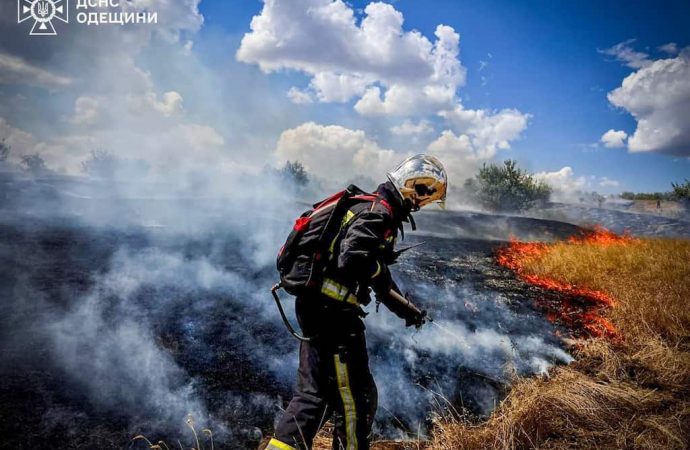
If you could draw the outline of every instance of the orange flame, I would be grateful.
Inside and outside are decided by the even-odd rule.
[[[618,338],[618,333],[614,326],[605,318],[600,315],[605,309],[614,307],[614,300],[606,293],[574,285],[563,281],[535,275],[528,273],[525,268],[527,263],[539,258],[548,252],[552,244],[536,242],[521,242],[511,237],[510,244],[498,250],[496,257],[499,264],[512,270],[523,280],[532,285],[559,293],[558,301],[542,299],[537,299],[537,305],[546,311],[546,316],[549,321],[562,323],[572,329],[575,333],[598,337]],[[603,246],[628,244],[634,240],[626,233],[619,235],[597,225],[591,230],[578,236],[572,236],[565,241],[571,245],[594,244]]]

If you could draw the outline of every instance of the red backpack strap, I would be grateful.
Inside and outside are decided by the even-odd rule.
[[[313,205],[313,209],[316,210],[324,207],[334,203],[336,202],[345,195],[346,191],[340,191],[325,199],[318,203]]]
[[[366,201],[370,201],[375,203],[379,203],[385,207],[389,213],[389,214],[393,215],[393,210],[390,204],[384,199],[380,195],[374,194],[368,194],[364,195],[359,195],[351,197],[356,200]]]

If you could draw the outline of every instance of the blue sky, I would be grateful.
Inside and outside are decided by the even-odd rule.
[[[577,175],[605,177],[621,182],[619,187],[598,189],[602,191],[638,190],[643,191],[668,190],[670,182],[690,177],[690,159],[654,153],[630,153],[624,148],[592,147],[608,129],[624,130],[630,134],[635,130],[635,121],[628,112],[611,106],[605,94],[615,88],[634,70],[597,51],[634,38],[633,47],[657,57],[666,56],[656,48],[672,41],[681,47],[690,44],[690,28],[686,25],[690,12],[690,4],[686,2],[629,2],[599,1],[595,2],[461,1],[436,1],[426,2],[401,0],[392,4],[405,16],[405,29],[415,28],[430,37],[438,24],[449,24],[461,35],[460,48],[462,64],[468,69],[467,84],[459,90],[461,98],[474,108],[496,109],[514,107],[533,116],[521,138],[512,143],[512,151],[499,156],[515,158],[534,171],[553,171],[569,165]],[[200,8],[206,19],[205,30],[221,27],[239,39],[248,30],[250,19],[262,9],[259,2],[203,1]],[[368,2],[350,2],[356,8],[364,8]],[[288,74],[268,75],[277,78],[292,76]]]
[[[164,160],[163,170],[250,170],[298,158],[316,175],[331,167],[323,177],[339,183],[358,176],[380,179],[386,169],[410,153],[436,152],[459,184],[483,163],[512,158],[565,193],[581,190],[605,192],[669,190],[671,182],[690,178],[690,49],[690,5],[686,2],[616,2],[420,1],[402,0],[383,5],[360,1],[345,4],[328,0],[253,1],[190,0],[183,2],[150,1],[124,3],[123,10],[147,8],[159,12],[158,24],[133,26],[58,24],[58,37],[29,37],[25,26],[14,21],[14,2],[4,2],[0,34],[0,131],[15,150],[15,156],[39,152],[53,169],[74,174],[94,147],[105,148],[124,159],[140,159],[153,166]],[[257,16],[257,30],[249,26]]]

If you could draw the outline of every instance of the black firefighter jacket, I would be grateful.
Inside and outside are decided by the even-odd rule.
[[[339,237],[334,243],[332,263],[327,267],[324,287],[331,280],[338,286],[346,286],[348,292],[355,296],[358,304],[369,304],[369,286],[373,289],[378,301],[380,301],[401,318],[406,319],[409,311],[390,299],[387,293],[392,289],[399,291],[391,276],[388,265],[394,262],[395,255],[394,248],[399,230],[410,215],[410,209],[404,205],[401,197],[392,183],[388,182],[379,186],[376,192],[378,199],[374,202],[360,202],[351,207],[344,218]]]

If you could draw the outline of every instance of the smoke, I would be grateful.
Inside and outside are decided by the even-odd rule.
[[[14,314],[2,323],[5,333],[14,336],[14,343],[29,342],[38,335],[50,358],[32,361],[30,368],[48,364],[55,380],[65,380],[79,411],[94,409],[103,417],[119,417],[130,436],[141,430],[165,436],[183,436],[184,418],[191,413],[200,426],[213,428],[219,442],[252,446],[263,432],[269,432],[282,403],[289,398],[297,367],[297,343],[286,333],[267,290],[276,279],[274,258],[294,219],[305,207],[298,199],[318,200],[318,187],[297,188],[270,170],[255,174],[234,173],[231,188],[211,171],[204,178],[179,184],[155,179],[140,182],[51,176],[35,179],[5,172],[3,187],[5,202],[2,229],[22,237],[16,246],[3,249],[7,267],[13,267],[25,252],[32,255],[25,263],[29,273],[10,271],[4,285],[20,279],[23,288],[11,291]],[[515,231],[504,217],[449,214],[420,214],[420,228],[430,231],[427,246],[409,253],[397,269],[396,277],[418,296],[436,322],[418,331],[404,328],[402,321],[387,312],[371,313],[366,320],[372,369],[379,386],[380,406],[376,424],[378,434],[391,437],[422,429],[431,411],[464,407],[477,414],[487,414],[502,397],[513,375],[542,373],[554,364],[571,360],[561,349],[549,323],[529,308],[517,307],[514,299],[463,274],[463,257],[491,271],[487,247],[467,247],[466,232],[482,238],[492,227]],[[60,422],[57,406],[35,405],[47,420]],[[35,225],[29,227],[22,219],[31,216]],[[521,226],[537,233],[532,225]]]
[[[85,412],[95,408],[100,417],[119,417],[130,436],[140,430],[171,436],[183,435],[184,418],[191,413],[200,426],[213,428],[218,440],[244,446],[269,430],[283,400],[289,398],[297,367],[297,344],[284,329],[267,290],[276,279],[274,255],[303,206],[296,198],[318,199],[319,192],[302,191],[268,172],[256,175],[236,173],[234,182],[255,188],[251,197],[234,195],[213,178],[184,187],[158,182],[137,183],[53,176],[36,179],[5,173],[3,187],[4,196],[3,233],[16,235],[3,246],[3,264],[10,269],[2,282],[14,311],[2,321],[3,335],[14,336],[8,345],[17,347],[38,340],[49,358],[29,358],[31,368],[49,367],[52,379],[69,387],[69,404]],[[367,321],[372,370],[379,385],[381,407],[376,421],[379,434],[390,436],[422,427],[432,410],[460,404],[481,415],[490,411],[515,373],[525,375],[544,372],[551,365],[571,360],[559,347],[550,324],[529,308],[516,307],[514,299],[463,274],[462,258],[476,258],[488,248],[465,247],[469,241],[450,232],[467,223],[457,214],[421,214],[420,227],[442,233],[402,260],[395,276],[417,296],[437,322],[418,331],[404,328],[403,322],[388,312],[370,313]],[[46,420],[60,421],[57,406],[34,405]],[[490,271],[492,263],[485,254],[475,264]],[[505,227],[505,218],[496,217],[493,225]],[[9,360],[3,371],[13,372]]]
[[[522,308],[517,309],[505,295],[489,290],[478,291],[468,283],[452,281],[452,276],[434,285],[408,281],[417,277],[408,270],[421,261],[414,261],[401,272],[399,278],[407,281],[417,300],[426,307],[434,322],[417,331],[402,328],[400,321],[389,314],[374,314],[368,317],[369,341],[377,358],[372,368],[379,383],[380,402],[383,411],[379,411],[379,419],[390,423],[389,414],[394,413],[397,421],[405,423],[403,430],[414,436],[423,425],[430,412],[447,413],[466,407],[469,412],[481,415],[490,413],[515,375],[525,376],[544,373],[555,364],[571,362],[572,358],[562,350],[550,324],[532,310]]]
[[[99,417],[118,417],[130,439],[139,429],[168,436],[184,436],[184,419],[191,414],[199,425],[212,428],[217,437],[231,443],[257,439],[257,425],[266,431],[277,411],[277,393],[288,394],[298,359],[293,342],[275,330],[280,320],[273,304],[267,302],[269,286],[276,280],[272,267],[277,247],[300,208],[293,200],[296,189],[270,173],[259,176],[236,174],[235,181],[258,186],[252,198],[228,195],[209,181],[175,192],[168,183],[91,180],[53,175],[36,178],[8,171],[2,173],[2,218],[0,230],[5,238],[0,253],[6,271],[0,284],[8,301],[0,329],[7,340],[8,357],[3,363],[2,372],[17,376],[28,371],[47,372],[48,385],[31,387],[54,392],[54,385],[64,384],[67,405],[76,406],[78,420],[50,402],[33,405],[47,423],[88,422],[68,427],[89,426],[89,411],[96,411]],[[25,351],[33,346],[44,349],[40,357]],[[17,400],[5,398],[5,405]]]

